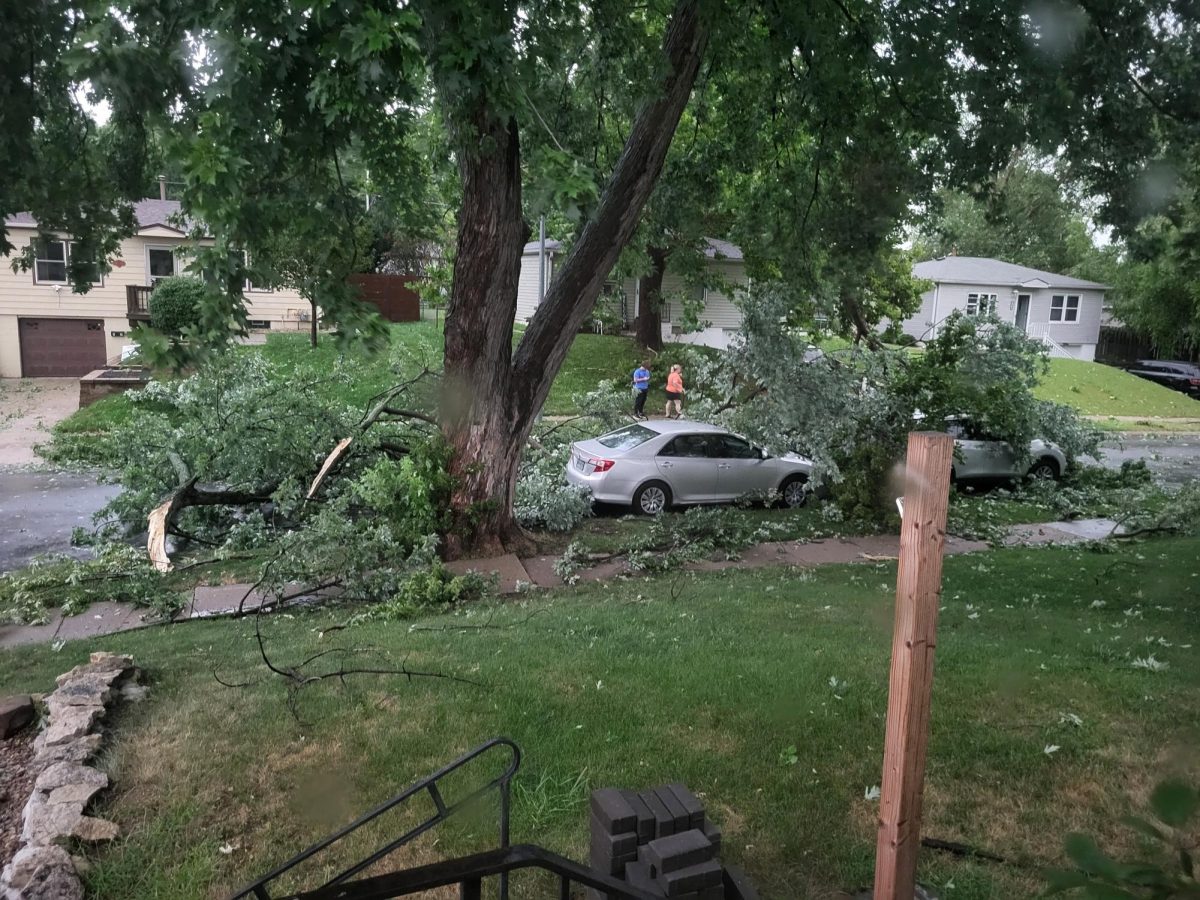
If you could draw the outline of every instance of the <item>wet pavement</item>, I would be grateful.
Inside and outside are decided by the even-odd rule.
[[[85,549],[71,547],[71,537],[74,527],[92,528],[92,516],[120,491],[118,486],[99,484],[95,473],[68,473],[34,469],[0,468],[0,572],[21,567],[40,554],[62,552],[80,556],[86,553]]]
[[[1158,435],[1130,435],[1118,440],[1106,441],[1099,461],[1108,468],[1119,468],[1124,461],[1144,460],[1156,479],[1167,487],[1178,487],[1200,476],[1200,434],[1179,433]]]

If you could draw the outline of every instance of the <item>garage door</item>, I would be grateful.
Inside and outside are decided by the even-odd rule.
[[[53,376],[78,377],[105,366],[107,357],[103,320],[46,318],[34,319],[21,318],[19,328],[22,373],[24,377],[40,377]]]

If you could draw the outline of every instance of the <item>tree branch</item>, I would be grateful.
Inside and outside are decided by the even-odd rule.
[[[699,0],[677,0],[663,44],[667,72],[661,84],[661,92],[642,106],[594,214],[582,230],[529,325],[513,359],[511,401],[516,422],[527,420],[545,401],[551,383],[564,361],[570,342],[562,340],[562,335],[575,333],[582,326],[622,250],[631,237],[658,178],[674,134],[691,93],[707,43],[710,25]]]
[[[388,415],[406,419],[413,419],[425,422],[438,428],[439,423],[436,417],[419,411],[401,409],[388,406],[382,409],[381,412]]]

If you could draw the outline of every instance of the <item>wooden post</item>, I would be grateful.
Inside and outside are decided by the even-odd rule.
[[[901,533],[890,679],[874,891],[874,900],[913,900],[920,835],[920,819],[929,725],[934,656],[950,479],[954,442],[946,433],[919,432],[909,434]]]

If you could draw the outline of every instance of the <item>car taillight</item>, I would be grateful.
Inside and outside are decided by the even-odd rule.
[[[1200,378],[1191,378],[1188,383],[1192,386],[1200,386]]]
[[[595,458],[591,458],[588,462],[593,468],[595,472],[605,472],[611,469],[614,464],[613,460]]]

